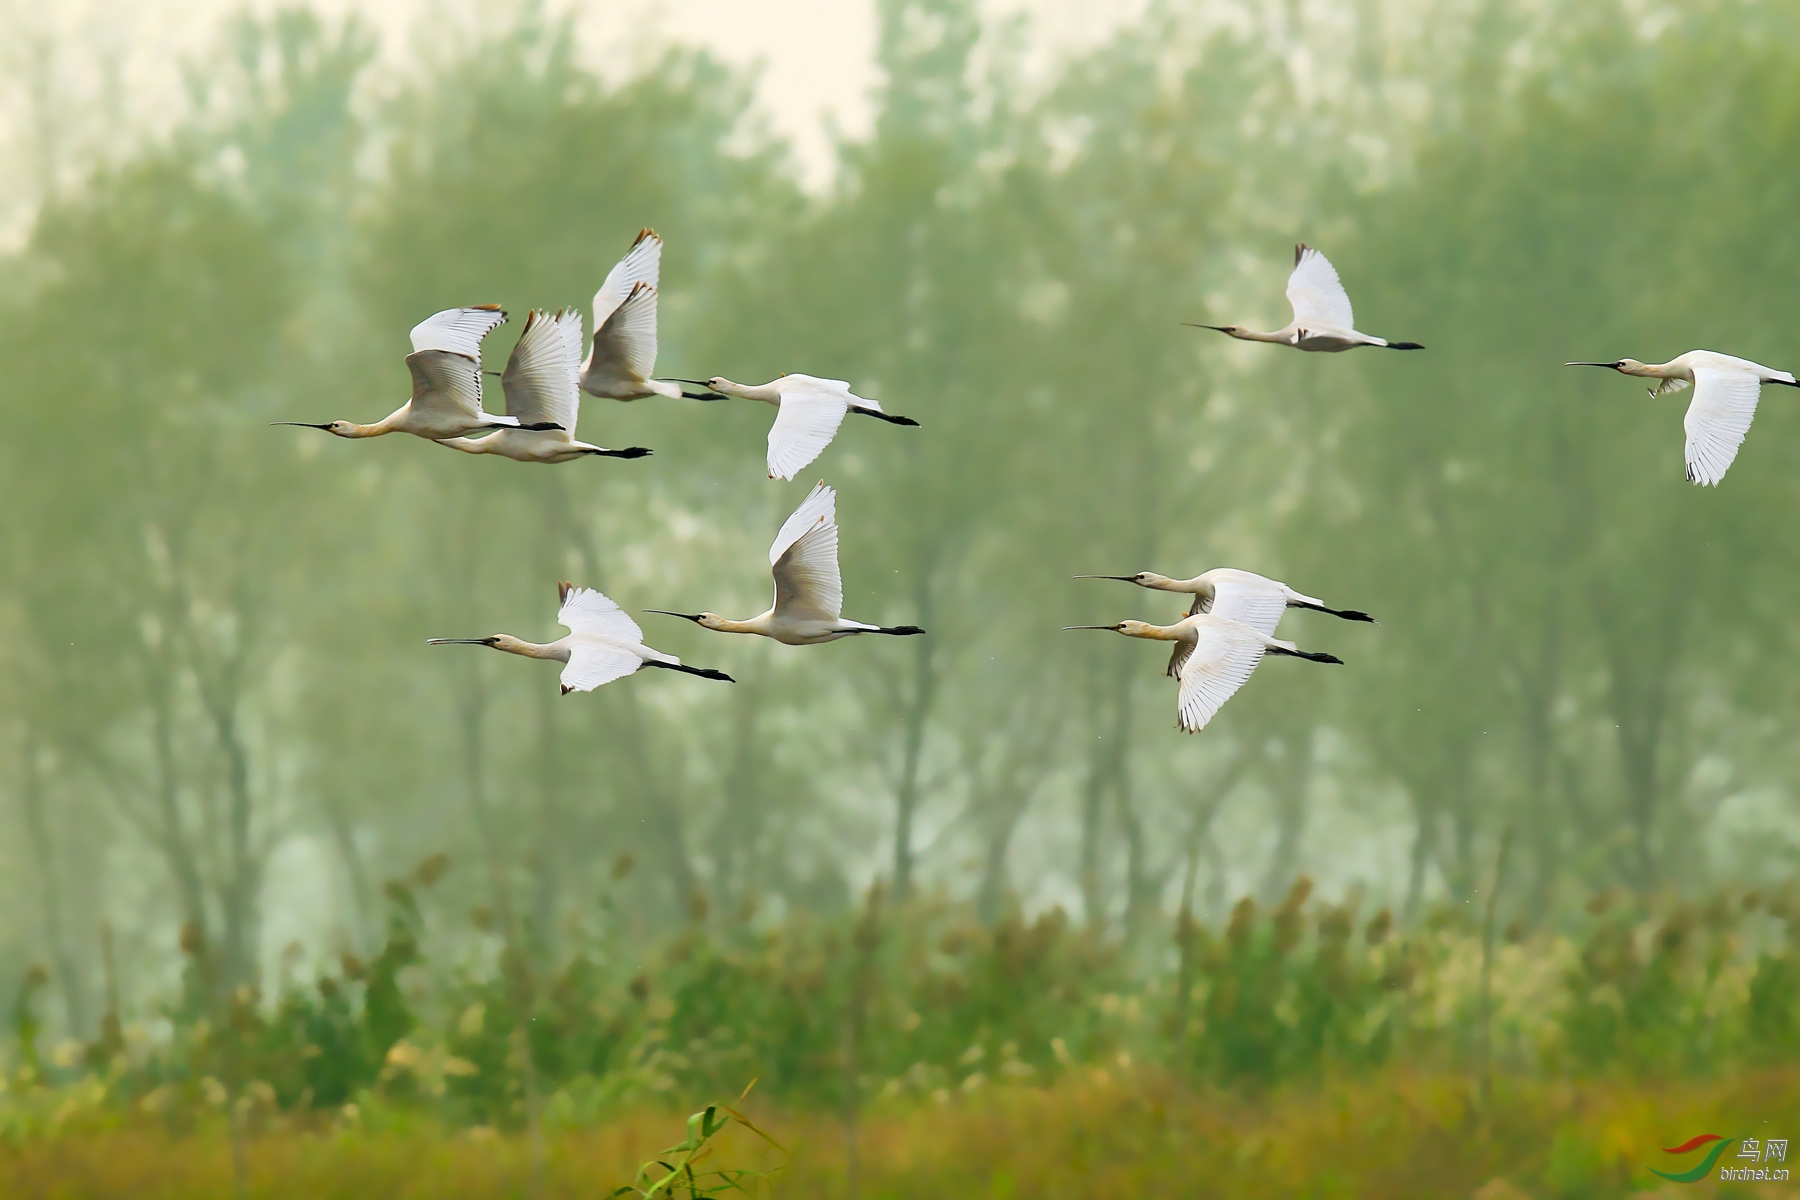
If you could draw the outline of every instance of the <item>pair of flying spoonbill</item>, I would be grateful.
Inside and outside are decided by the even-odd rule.
[[[735,398],[764,402],[778,408],[767,442],[767,476],[788,481],[815,460],[834,438],[844,418],[854,412],[898,425],[917,426],[917,420],[885,412],[878,401],[853,394],[848,382],[794,373],[761,385],[744,385],[719,375],[706,379],[652,379],[656,350],[656,290],[662,241],[646,229],[627,255],[612,269],[594,301],[595,333],[592,350],[580,370],[580,389],[598,397],[627,401],[656,396],[714,401]],[[677,385],[685,383],[707,388],[705,393],[684,392]]]
[[[1179,679],[1178,727],[1189,733],[1199,732],[1249,677],[1266,653],[1341,666],[1342,660],[1330,654],[1299,650],[1296,644],[1273,636],[1287,608],[1302,608],[1326,613],[1346,620],[1373,623],[1373,618],[1361,611],[1333,609],[1319,599],[1299,593],[1281,582],[1239,569],[1217,568],[1188,579],[1175,579],[1147,571],[1128,576],[1086,575],[1077,578],[1115,579],[1153,590],[1190,594],[1194,597],[1183,619],[1166,627],[1130,619],[1113,624],[1065,627],[1072,630],[1111,630],[1131,637],[1176,643],[1164,674]]]
[[[843,619],[834,489],[820,482],[782,526],[769,552],[775,591],[774,602],[767,611],[743,621],[731,620],[709,612],[693,614],[656,610],[645,610],[688,619],[710,630],[764,636],[788,645],[814,645],[860,634],[915,635],[925,631],[910,625],[887,627]],[[719,671],[686,666],[678,659],[645,646],[641,628],[609,598],[594,590],[559,584],[562,603],[557,619],[571,633],[555,642],[540,645],[505,634],[469,639],[430,639],[430,644],[471,644],[565,664],[561,677],[562,693],[590,690],[648,666],[671,669],[729,682],[731,677]]]

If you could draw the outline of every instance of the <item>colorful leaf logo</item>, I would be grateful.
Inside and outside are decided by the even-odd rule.
[[[1737,1138],[1725,1138],[1715,1134],[1701,1134],[1676,1147],[1663,1148],[1665,1153],[1674,1154],[1686,1153],[1710,1142],[1716,1143],[1696,1166],[1686,1171],[1671,1173],[1649,1168],[1652,1173],[1672,1182],[1689,1183],[1696,1182],[1708,1175],[1721,1155]]]

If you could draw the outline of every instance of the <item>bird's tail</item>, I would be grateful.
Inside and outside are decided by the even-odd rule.
[[[1784,372],[1781,376],[1768,380],[1768,382],[1800,388],[1800,381],[1791,373]]]
[[[1293,607],[1322,612],[1345,620],[1369,623],[1377,623],[1374,618],[1365,612],[1358,610],[1336,610],[1320,603],[1304,602],[1294,603]]]
[[[640,458],[651,454],[652,450],[642,447],[630,447],[621,449],[590,448],[583,452],[589,454],[625,458]]]
[[[1266,653],[1273,655],[1295,657],[1319,663],[1342,665],[1344,661],[1328,653],[1303,651],[1289,643],[1276,642],[1267,646]]]
[[[1388,341],[1384,343],[1385,348],[1396,350],[1420,350],[1425,348],[1422,344],[1414,342],[1402,342]]]
[[[863,631],[866,632],[900,636],[921,635],[927,632],[920,627],[909,625],[903,625],[894,627],[873,627]]]

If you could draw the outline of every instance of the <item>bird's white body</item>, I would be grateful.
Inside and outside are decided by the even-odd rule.
[[[575,436],[580,400],[578,381],[582,339],[581,316],[578,310],[562,309],[553,314],[533,309],[503,373],[502,385],[511,419],[521,426],[541,425],[545,428],[505,428],[481,438],[446,438],[440,443],[466,453],[496,455],[524,462],[554,464],[586,456],[640,457],[650,452],[641,448],[614,450],[578,441]]]
[[[709,379],[706,385],[721,395],[764,402],[776,406],[778,413],[768,436],[767,467],[769,478],[789,480],[815,460],[833,439],[846,415],[853,411],[875,416],[895,424],[917,424],[908,418],[886,414],[878,401],[854,395],[847,381],[823,379],[803,374],[788,374],[762,385],[742,385],[720,376]]]
[[[1233,338],[1284,345],[1304,351],[1334,353],[1366,346],[1400,349],[1422,349],[1417,343],[1391,341],[1356,331],[1352,305],[1334,267],[1322,253],[1302,243],[1295,247],[1295,262],[1285,290],[1293,311],[1293,320],[1278,331],[1260,332],[1240,326],[1198,326],[1226,333]]]
[[[490,331],[506,321],[508,315],[495,304],[443,310],[409,331],[414,350],[406,359],[413,385],[412,398],[379,422],[364,424],[341,420],[323,424],[276,422],[320,428],[344,438],[365,438],[400,432],[437,441],[520,425],[518,417],[488,413],[483,410],[481,342]]]
[[[1178,727],[1191,734],[1203,729],[1223,705],[1243,685],[1267,652],[1331,663],[1341,662],[1332,656],[1300,651],[1295,643],[1278,640],[1243,622],[1208,613],[1194,613],[1167,627],[1136,621],[1125,621],[1109,626],[1082,626],[1073,628],[1113,630],[1132,637],[1177,643],[1177,669],[1171,672],[1181,681],[1178,696]]]
[[[657,310],[662,240],[648,228],[641,230],[631,249],[610,271],[593,298],[593,334],[587,357],[579,366],[579,389],[601,398],[628,401],[655,396],[678,398],[683,394],[677,385],[652,378],[657,351]]]
[[[1628,358],[1609,363],[1575,363],[1565,364],[1608,367],[1623,374],[1660,380],[1650,392],[1652,397],[1693,387],[1695,392],[1684,418],[1686,474],[1689,481],[1704,486],[1716,486],[1728,471],[1752,423],[1763,383],[1800,386],[1793,373],[1770,368],[1749,360],[1705,350],[1693,350],[1662,364],[1646,364]]]
[[[664,667],[729,681],[722,673],[683,666],[679,659],[644,645],[641,629],[615,602],[596,590],[576,587],[566,582],[559,584],[560,608],[557,619],[571,633],[551,643],[538,644],[502,634],[480,639],[431,639],[429,644],[480,644],[512,654],[562,663],[561,692],[588,691],[633,673],[644,666]]]
[[[706,611],[699,614],[664,613],[684,617],[714,631],[764,636],[787,645],[812,645],[866,633],[917,634],[924,631],[912,626],[884,627],[843,618],[834,489],[820,482],[782,526],[769,552],[775,587],[774,601],[769,609],[747,620],[731,620]]]

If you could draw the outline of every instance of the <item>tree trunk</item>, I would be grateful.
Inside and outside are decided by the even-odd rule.
[[[89,1019],[83,991],[67,939],[61,877],[43,803],[37,729],[28,723],[25,728],[22,751],[21,803],[32,854],[37,866],[42,886],[46,934],[60,989],[63,995],[70,1036],[86,1039],[89,1031]]]

